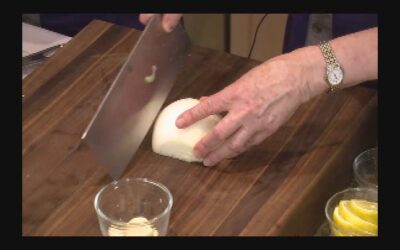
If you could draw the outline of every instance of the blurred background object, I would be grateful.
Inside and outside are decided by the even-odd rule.
[[[28,23],[22,22],[22,56],[23,58],[32,54],[35,53],[46,50],[46,49],[57,45],[61,45],[66,43],[72,38],[52,31],[50,31],[42,28]],[[33,60],[29,63],[23,64],[22,73],[22,77],[23,79],[32,72],[42,63],[49,57],[53,54],[48,53],[39,60]]]
[[[194,44],[213,49],[224,51],[236,55],[246,57],[248,56],[254,38],[255,42],[252,54],[250,58],[263,61],[282,53],[283,42],[288,14],[269,14],[261,24],[259,23],[265,14],[184,14],[184,21],[185,27],[189,34]],[[255,38],[256,27],[260,24],[260,27],[256,39]]]
[[[227,52],[240,56],[247,57],[250,51],[252,43],[254,42],[254,47],[250,58],[263,61],[282,53],[283,42],[288,14],[269,14],[262,20],[266,14],[260,14],[184,14],[183,19],[184,25],[191,38],[193,43],[200,46]],[[56,15],[64,22],[72,23],[70,28],[59,33],[71,37],[78,32],[80,28],[85,26],[94,18],[98,18],[110,22],[122,25],[129,23],[132,28],[141,29],[144,27],[134,18],[139,14],[75,14],[80,16],[69,17],[68,14],[23,14],[22,18],[23,22],[38,26],[48,30],[58,31],[61,21],[54,21]],[[255,35],[257,26],[259,26],[259,30],[256,38]]]

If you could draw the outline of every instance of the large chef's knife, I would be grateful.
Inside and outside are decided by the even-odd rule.
[[[114,180],[119,179],[147,133],[184,65],[190,45],[190,40],[180,23],[172,32],[168,33],[163,30],[160,15],[154,15],[146,26],[140,37],[104,98],[82,137],[89,146],[96,157]]]

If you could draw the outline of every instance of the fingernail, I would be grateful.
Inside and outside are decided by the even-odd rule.
[[[176,27],[173,25],[168,25],[168,31],[166,32],[170,32],[174,30],[173,29]]]
[[[184,125],[184,119],[182,117],[178,117],[176,121],[176,126],[180,128],[181,127]]]
[[[175,26],[171,24],[167,24],[164,23],[163,27],[164,25],[164,30],[167,32],[171,32],[175,27]]]
[[[214,162],[208,159],[205,159],[203,162],[204,165],[208,167],[212,167],[214,164]]]

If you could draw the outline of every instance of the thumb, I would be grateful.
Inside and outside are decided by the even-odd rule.
[[[164,14],[162,19],[162,23],[163,27],[166,32],[170,32],[174,30],[174,29],[178,24],[182,16],[182,14]]]

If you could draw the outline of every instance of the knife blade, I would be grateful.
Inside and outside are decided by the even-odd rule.
[[[154,15],[148,23],[101,103],[96,113],[83,134],[82,138],[112,178],[116,180],[121,176],[149,130],[169,93],[178,75],[183,68],[190,44],[190,39],[180,23],[170,34],[164,31],[161,24],[161,19],[160,15]]]

